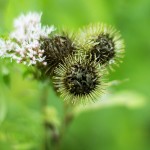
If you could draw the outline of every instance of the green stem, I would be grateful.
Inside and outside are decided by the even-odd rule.
[[[48,128],[47,124],[45,120],[43,120],[44,134],[43,144],[43,148],[41,149],[45,150],[49,150],[50,148],[50,135],[49,126]],[[45,108],[47,107],[48,103],[48,96],[49,92],[48,94],[49,88],[47,84],[42,86],[41,102],[42,109],[42,113],[45,114]]]
[[[62,140],[63,140],[65,135],[67,132],[68,128],[74,117],[72,111],[73,107],[67,104],[64,104],[64,116],[62,120],[61,126],[59,131],[60,133],[59,139],[57,145],[57,149],[54,150],[60,150],[61,148]]]
[[[60,150],[62,141],[67,131],[68,127],[73,119],[72,106],[65,104],[64,105],[64,113],[60,128],[59,129],[52,124],[48,122],[45,120],[43,120],[44,131],[43,148],[41,149],[46,150]],[[41,104],[42,108],[42,113],[45,114],[45,109],[48,105],[49,86],[50,85],[46,84],[42,86]]]

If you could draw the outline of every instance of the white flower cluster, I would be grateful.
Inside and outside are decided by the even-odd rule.
[[[0,57],[3,57],[1,58],[6,57],[13,57],[14,53],[13,55],[14,48],[15,50],[18,44],[15,43],[10,40],[8,40],[0,39]]]
[[[49,35],[55,30],[54,26],[42,26],[41,23],[41,19],[42,13],[29,13],[26,15],[23,14],[16,19],[15,18],[14,25],[14,31],[9,35],[10,40],[6,40],[0,39],[0,57],[10,57],[15,60],[19,63],[23,63],[29,65],[34,65],[38,63],[39,62],[45,65],[46,65],[45,58],[46,57],[43,56],[44,50],[41,49],[41,44],[40,40],[43,38],[48,38]]]

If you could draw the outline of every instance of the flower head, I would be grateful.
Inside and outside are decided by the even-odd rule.
[[[44,51],[43,56],[45,57],[45,61],[47,64],[46,69],[46,73],[49,74],[53,74],[55,67],[57,67],[59,63],[63,63],[63,62],[69,55],[73,55],[74,54],[76,49],[76,45],[74,44],[73,37],[68,35],[64,33],[56,35],[55,35],[50,38],[47,38],[43,39],[41,47]]]
[[[95,61],[99,63],[100,65],[104,65],[111,66],[111,64],[116,64],[122,61],[119,59],[123,57],[124,49],[124,42],[121,38],[121,36],[119,32],[117,30],[110,26],[108,26],[104,24],[101,24],[97,23],[99,24],[90,25],[82,30],[81,31],[80,36],[80,40],[78,40],[79,45],[81,45],[86,53],[87,54],[87,58],[91,60],[91,61]]]
[[[69,103],[78,103],[85,102],[93,100],[93,101],[99,97],[100,97],[101,93],[103,90],[104,86],[104,82],[105,70],[96,63],[88,61],[88,60],[78,56],[74,57],[75,58],[70,57],[65,60],[64,64],[60,64],[55,70],[55,74],[53,78],[54,80],[54,85],[61,97]]]
[[[10,40],[7,41],[1,40],[2,44],[3,43],[1,47],[0,45],[1,52],[2,50],[1,55],[3,57],[10,57],[15,60],[19,63],[21,63],[25,64],[29,66],[31,65],[35,65],[39,63],[46,65],[45,58],[45,56],[43,56],[44,51],[45,50],[41,49],[41,39],[46,38],[48,38],[51,33],[55,30],[54,26],[42,26],[41,23],[41,13],[29,13],[25,15],[23,14],[16,19],[15,18],[14,25],[14,31],[11,32],[10,37],[9,35]],[[11,56],[10,54],[11,51]]]
[[[12,58],[14,56],[13,51],[17,46],[18,45],[10,40],[5,40],[1,38],[0,39],[0,57],[5,58],[5,57],[9,57]]]
[[[42,13],[37,13],[33,12],[32,14],[31,12],[25,15],[25,14],[20,15],[19,17],[14,20],[14,30],[10,35],[11,38],[17,40],[17,42],[27,41],[31,42],[33,40],[39,40],[41,38],[47,38],[51,33],[52,32],[55,30],[54,26],[42,26],[41,21],[41,19]]]

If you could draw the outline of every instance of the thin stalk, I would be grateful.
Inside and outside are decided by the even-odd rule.
[[[49,87],[47,84],[42,86],[41,99],[41,103],[43,118],[44,118],[45,110],[46,106],[47,108],[48,102],[48,97],[49,91]],[[43,144],[43,148],[41,149],[45,150],[49,150],[50,148],[50,134],[49,127],[48,127],[46,122],[45,119],[43,119],[44,134]]]
[[[62,120],[59,132],[60,132],[59,135],[60,135],[59,138],[57,145],[57,148],[54,150],[60,150],[61,149],[61,145],[65,135],[66,135],[67,131],[69,127],[69,126],[74,118],[72,111],[73,107],[69,105],[64,103],[64,116]]]

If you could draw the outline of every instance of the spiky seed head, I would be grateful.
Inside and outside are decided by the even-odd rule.
[[[110,38],[108,34],[104,35],[105,34],[100,34],[102,35],[99,35],[97,39],[94,41],[98,44],[96,44],[91,48],[90,52],[87,53],[87,57],[91,57],[91,60],[94,61],[98,62],[102,65],[108,62],[115,57],[114,45],[114,41],[113,43],[112,38]]]
[[[69,55],[72,55],[74,53],[75,49],[76,49],[74,44],[73,39],[66,34],[61,34],[63,35],[54,35],[53,37],[49,38],[42,39],[41,49],[45,50],[44,51],[44,52],[43,56],[45,57],[45,61],[47,64],[45,68],[46,70],[46,74],[51,75],[52,75],[55,68],[56,66],[57,68],[58,64],[63,62],[65,58]]]
[[[112,64],[119,64],[117,63],[121,62],[121,58],[123,57],[124,51],[124,42],[119,32],[114,28],[113,27],[98,23],[99,24],[90,25],[82,30],[81,29],[80,36],[80,40],[78,40],[78,45],[80,45],[86,53],[87,54],[87,58],[91,60],[91,61],[95,61],[99,63],[101,65],[106,65],[112,67],[111,63]]]
[[[54,80],[54,85],[61,97],[69,103],[85,103],[92,100],[93,101],[94,101],[101,96],[102,91],[103,91],[105,86],[104,82],[105,70],[94,62],[91,62],[84,58],[80,57],[76,55],[76,57],[70,57],[66,59],[64,64],[60,64],[55,70],[55,74],[53,78]]]

